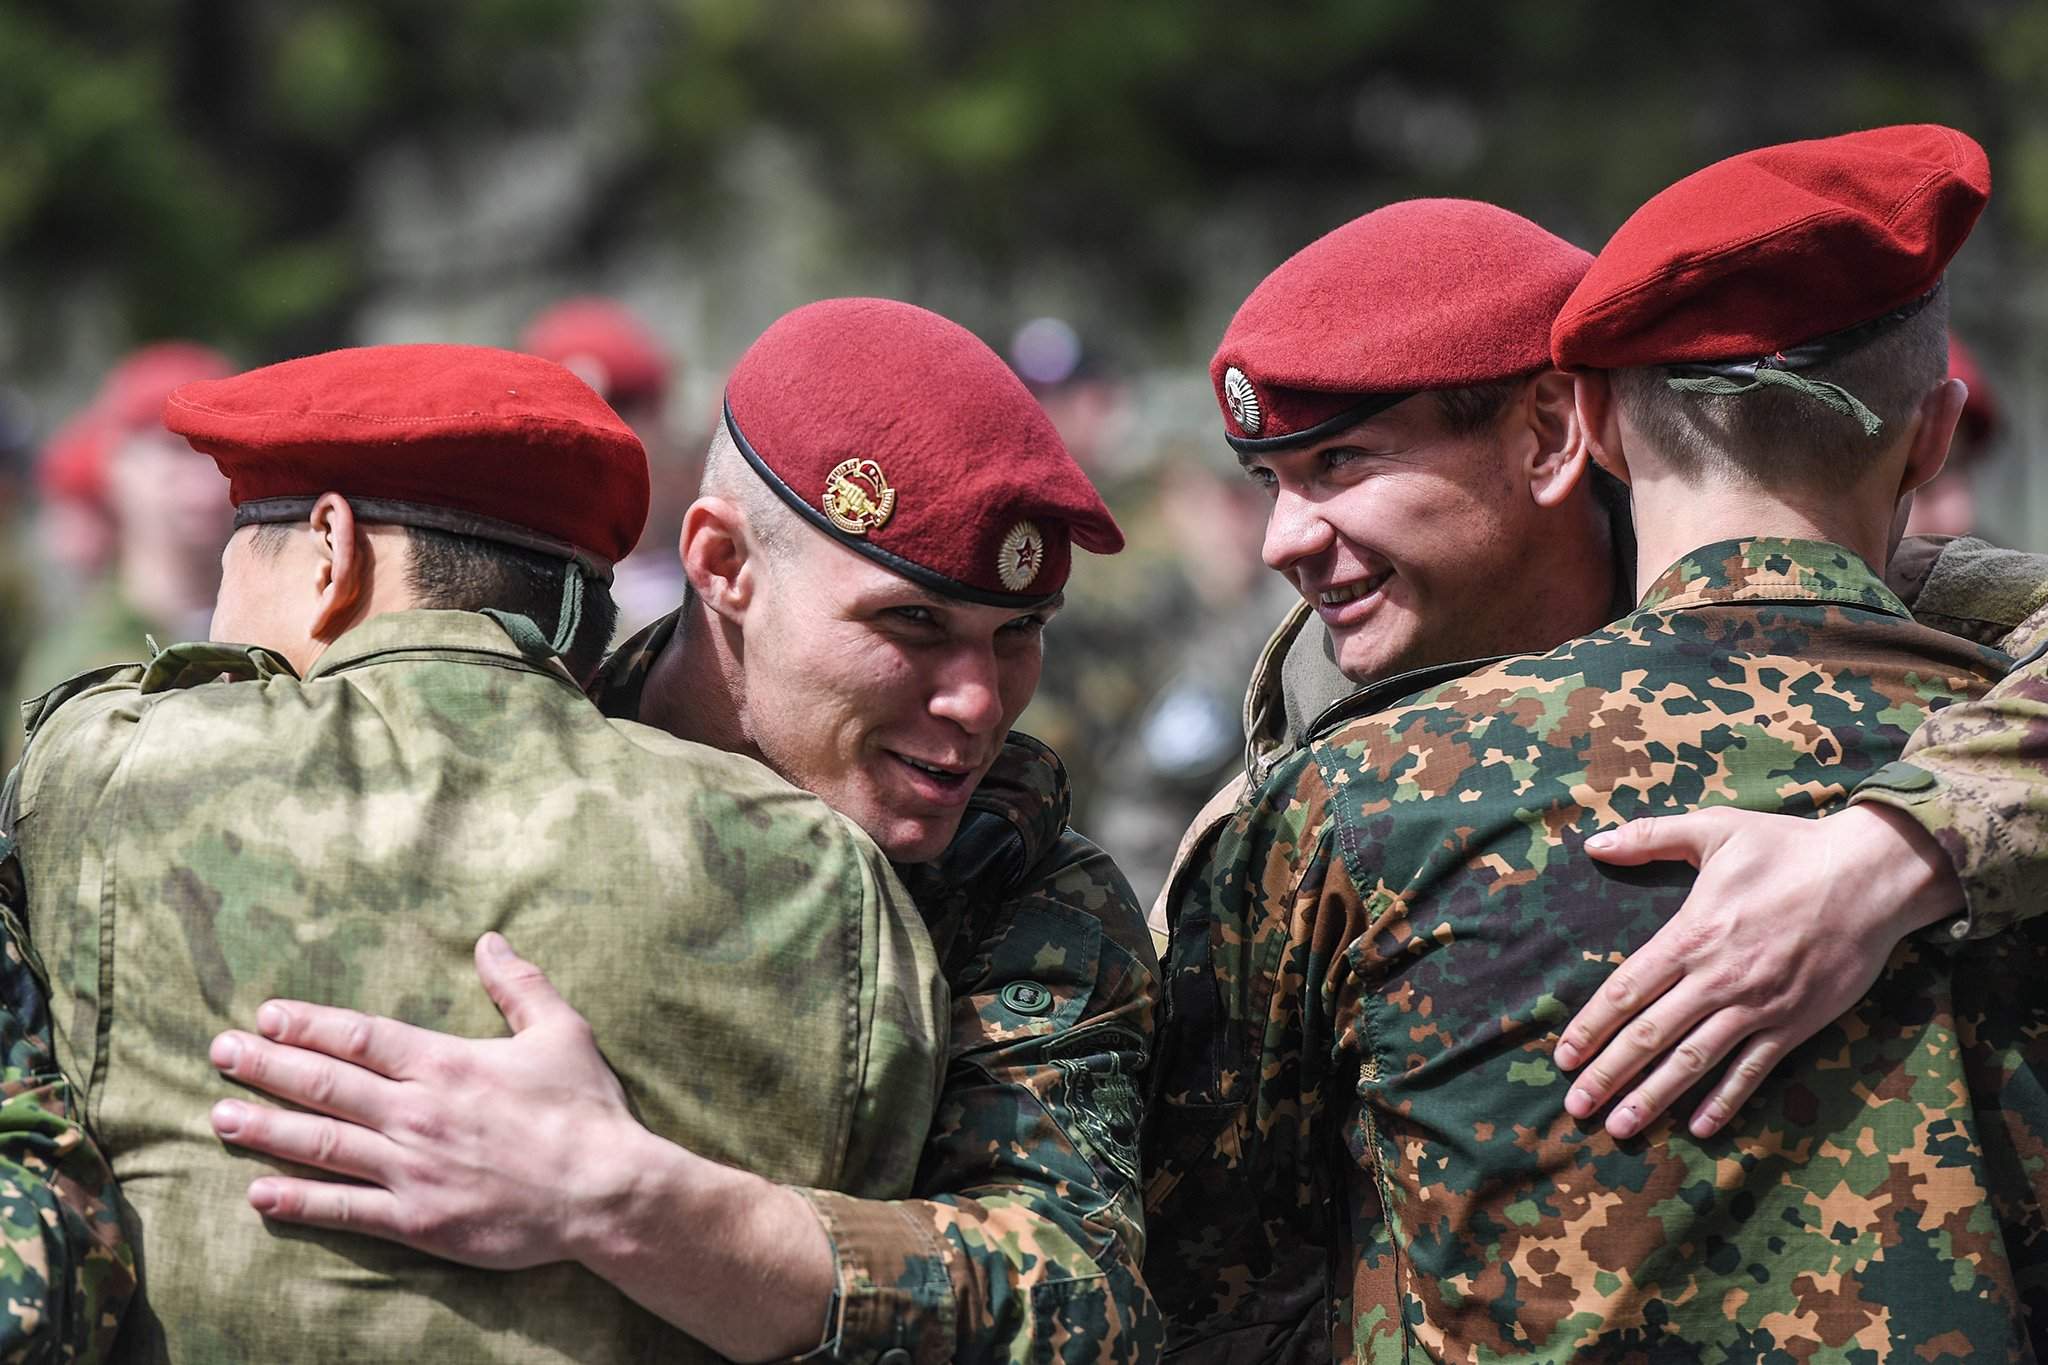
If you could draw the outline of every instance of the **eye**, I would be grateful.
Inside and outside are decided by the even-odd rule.
[[[1016,635],[1036,634],[1043,631],[1050,619],[1049,615],[1044,613],[1033,613],[1015,618],[1008,622],[1001,628],[1004,632]]]
[[[1243,472],[1246,478],[1256,487],[1270,492],[1276,487],[1277,479],[1273,471],[1265,466],[1252,465],[1244,467]]]
[[[917,605],[905,605],[885,608],[883,614],[903,623],[919,625],[936,625],[937,619],[931,608]]]
[[[1321,456],[1326,469],[1339,469],[1363,460],[1366,456],[1364,451],[1353,448],[1340,447],[1327,450]]]

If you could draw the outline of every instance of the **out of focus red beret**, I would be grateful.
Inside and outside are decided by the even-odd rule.
[[[164,407],[164,424],[215,459],[228,479],[238,521],[297,520],[320,494],[333,490],[348,496],[364,520],[429,526],[524,545],[580,562],[603,575],[638,542],[650,497],[646,456],[638,438],[589,386],[556,363],[501,349],[448,345],[388,345],[332,351],[178,389]]]
[[[1559,367],[1610,368],[1755,359],[1854,328],[1909,306],[1933,289],[1977,219],[1991,190],[1989,166],[1981,146],[1960,131],[1935,125],[1907,125],[1762,148],[1725,159],[1679,181],[1644,204],[1616,232],[1555,320],[1551,347]]]
[[[44,445],[36,469],[38,487],[45,497],[103,505],[108,499],[107,464],[116,435],[98,409],[88,408],[61,424]]]
[[[534,318],[523,335],[520,349],[569,368],[599,392],[608,402],[620,405],[660,401],[668,390],[672,362],[659,341],[632,313],[614,301],[599,296],[565,300]]]
[[[1334,434],[1419,391],[1495,383],[1549,367],[1550,322],[1591,261],[1591,256],[1519,215],[1489,204],[1459,199],[1421,199],[1394,203],[1355,219],[1302,249],[1261,281],[1235,315],[1209,365],[1230,444],[1244,452],[1304,445]]]
[[[234,366],[226,357],[208,347],[187,341],[172,340],[149,344],[129,354],[108,374],[94,403],[117,437],[156,426],[161,422],[165,401],[174,390],[187,383],[220,378],[233,374]]]
[[[1949,334],[1950,376],[1962,380],[1968,388],[1968,395],[1959,425],[1959,433],[1970,447],[1979,447],[1993,439],[2001,428],[2003,415],[1995,391],[1971,352],[1953,331]]]
[[[1070,541],[1104,555],[1122,549],[1122,534],[1090,481],[1072,459],[1043,409],[1002,359],[964,328],[920,307],[883,299],[849,298],[809,304],[778,319],[742,356],[726,385],[725,420],[739,450],[785,502],[836,541],[942,594],[993,605],[1028,605],[1048,598],[1063,586],[1070,568]]]

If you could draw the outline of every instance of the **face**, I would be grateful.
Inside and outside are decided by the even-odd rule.
[[[816,534],[804,531],[795,547],[763,573],[743,621],[748,735],[771,767],[852,818],[897,862],[918,862],[936,857],[952,839],[972,795],[1037,686],[1042,660],[1042,630],[1058,604],[1023,612],[942,597]]]
[[[317,567],[309,562],[314,541],[307,528],[295,526],[285,542],[259,548],[255,543],[260,527],[247,526],[233,532],[222,554],[222,577],[209,636],[215,642],[262,645],[284,655],[302,675],[320,651],[307,632],[312,595],[305,587],[318,581]]]
[[[1526,393],[1510,403],[1502,418],[1475,432],[1455,435],[1446,428],[1434,397],[1426,393],[1410,398],[1347,431],[1311,447],[1242,457],[1247,474],[1271,499],[1262,557],[1309,601],[1330,631],[1342,672],[1361,683],[1422,666],[1525,649],[1526,593],[1543,589],[1525,576],[1539,534],[1536,509],[1520,466],[1518,443],[1529,434],[1515,422]]]
[[[109,462],[109,493],[124,537],[157,541],[171,548],[209,556],[219,553],[233,526],[228,485],[213,460],[162,428],[151,428],[127,435]]]

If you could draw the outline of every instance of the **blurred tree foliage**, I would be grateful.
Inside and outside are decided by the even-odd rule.
[[[756,128],[775,127],[809,152],[853,239],[878,252],[949,252],[1002,272],[1053,244],[1091,267],[1142,326],[1178,325],[1202,257],[1181,248],[1216,214],[1257,215],[1274,242],[1296,244],[1387,196],[1443,193],[1495,197],[1593,246],[1645,195],[1678,174],[1749,144],[1898,120],[1946,119],[1987,142],[2000,176],[1996,229],[2029,250],[2048,244],[2048,8],[2012,0],[1852,0],[1794,5],[1654,6],[1618,0],[1452,5],[1409,0],[707,0],[99,0],[8,0],[0,16],[0,242],[7,302],[25,335],[81,281],[112,283],[134,334],[191,333],[257,353],[345,338],[349,314],[375,281],[360,229],[365,175],[380,151],[407,145],[458,157],[469,143],[563,120],[603,82],[630,79],[631,124],[569,243],[600,255],[619,232],[680,231],[716,210],[717,168]],[[635,62],[594,71],[585,58],[596,35],[627,25]],[[1243,262],[1246,284],[1273,261]]]

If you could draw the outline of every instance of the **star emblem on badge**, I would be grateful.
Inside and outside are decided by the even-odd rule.
[[[1241,370],[1233,366],[1226,370],[1223,383],[1225,397],[1232,418],[1248,436],[1258,436],[1263,420],[1262,408],[1253,385]]]
[[[1020,521],[1006,533],[997,553],[997,574],[1004,587],[1013,592],[1024,591],[1036,577],[1046,560],[1044,540],[1038,528],[1030,521]]]

